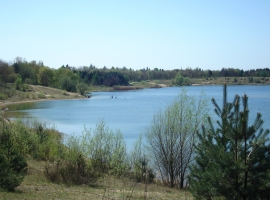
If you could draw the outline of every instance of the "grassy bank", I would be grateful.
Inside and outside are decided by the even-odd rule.
[[[37,161],[32,159],[28,159],[28,171],[21,185],[16,188],[15,192],[0,192],[0,199],[14,200],[17,199],[40,199],[38,200],[47,199],[95,199],[165,199],[193,199],[190,193],[186,191],[180,191],[176,189],[172,188],[165,187],[161,185],[156,183],[147,185],[140,183],[134,182],[126,178],[116,178],[112,176],[105,176],[99,179],[97,183],[93,186],[89,186],[85,185],[78,186],[74,185],[68,186],[64,184],[56,184],[51,182],[47,180],[44,174],[44,168],[46,164],[44,161]]]

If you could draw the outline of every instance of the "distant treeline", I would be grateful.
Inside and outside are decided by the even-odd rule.
[[[76,84],[80,83],[84,83],[88,85],[102,85],[106,86],[123,85],[127,85],[131,82],[150,80],[174,80],[179,73],[182,77],[189,78],[232,77],[270,77],[270,68],[245,70],[229,68],[223,68],[220,70],[205,70],[198,68],[192,69],[192,68],[168,70],[160,69],[157,68],[151,69],[147,67],[139,70],[129,69],[125,67],[120,68],[116,67],[106,68],[108,67],[97,68],[93,65],[87,66],[74,67],[67,65],[63,65],[58,69],[54,69],[44,65],[42,61],[31,61],[29,62],[17,56],[14,61],[10,63],[0,60],[0,79],[2,84],[11,83],[21,83],[39,85],[61,88],[70,91],[76,91]]]

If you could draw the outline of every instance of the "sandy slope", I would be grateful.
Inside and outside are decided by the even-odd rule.
[[[39,101],[51,100],[70,99],[75,99],[86,98],[86,97],[77,93],[68,92],[66,91],[54,88],[47,87],[35,85],[28,85],[28,87],[26,91],[16,91],[14,95],[11,97],[5,100],[1,100],[0,102],[0,106],[2,106],[2,108],[5,104],[18,103],[26,102]]]

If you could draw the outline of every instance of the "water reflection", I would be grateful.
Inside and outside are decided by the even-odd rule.
[[[23,110],[27,110],[34,109],[38,106],[35,105],[38,103],[34,102],[27,102],[25,103],[19,103],[11,104],[6,106],[9,110],[10,111]]]
[[[37,108],[37,103],[35,102],[28,102],[26,103],[20,103],[10,104],[6,106],[8,108],[8,112],[5,112],[5,115],[6,117],[11,119],[16,118],[27,118],[31,117],[31,114],[27,112],[23,112],[23,111],[35,109]]]

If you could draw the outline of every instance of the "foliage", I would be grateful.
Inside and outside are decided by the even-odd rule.
[[[23,180],[27,170],[27,165],[25,157],[21,154],[20,153],[19,149],[14,145],[14,141],[13,136],[10,131],[8,126],[6,126],[6,122],[2,121],[1,120],[0,145],[0,188],[5,189],[3,190],[13,191]]]
[[[10,130],[13,137],[14,144],[13,144],[20,153],[20,154],[25,156],[28,155],[32,156],[34,159],[47,161],[48,160],[55,160],[58,158],[63,145],[62,146],[61,139],[61,135],[56,131],[54,127],[49,127],[44,123],[39,122],[36,120],[31,119],[27,120],[22,120],[20,119],[15,121],[11,124],[9,124]]]
[[[264,130],[261,128],[263,123],[260,112],[258,113],[253,124],[248,126],[249,120],[248,98],[246,94],[242,98],[242,110],[240,110],[240,97],[236,94],[233,103],[227,103],[227,89],[225,84],[223,98],[223,106],[221,109],[213,98],[212,101],[215,107],[215,111],[220,119],[217,124],[213,124],[210,116],[208,119],[209,127],[203,127],[202,132],[198,134],[199,138],[199,144],[196,148],[196,155],[195,162],[190,168],[191,173],[189,178],[190,188],[192,192],[197,199],[211,199],[215,197],[224,197],[227,199],[267,199],[270,195],[270,159],[269,130]]]
[[[32,123],[31,121],[31,129],[34,133],[36,136],[36,141],[35,145],[33,145],[32,149],[34,149],[32,153],[31,152],[32,157],[38,160],[51,161],[57,160],[58,158],[62,156],[64,146],[61,141],[62,139],[62,135],[57,131],[56,131],[54,127],[47,127],[46,123],[41,123],[37,121],[33,121]]]
[[[61,88],[69,92],[73,92],[76,91],[75,85],[76,87],[76,82],[71,79],[70,77],[66,76],[62,77],[61,78],[59,81],[59,84]]]
[[[180,73],[179,71],[176,76],[174,81],[175,85],[182,86],[184,82],[184,78]]]
[[[42,93],[38,93],[38,98],[46,98],[46,96]]]
[[[15,86],[17,90],[20,90],[23,84],[22,83],[22,79],[19,77],[18,77],[15,82]]]
[[[17,57],[17,59],[16,57],[13,65],[12,65],[14,69],[15,73],[19,74],[22,79],[23,84],[27,79],[28,81],[28,85],[29,83],[33,84],[37,84],[37,73],[39,69],[43,64],[39,63],[35,63],[37,62],[35,61],[28,62],[21,58]]]
[[[87,84],[83,83],[78,83],[76,86],[78,92],[82,95],[84,95],[84,94],[88,89],[88,88]]]
[[[8,98],[8,96],[6,94],[0,93],[0,100],[4,100]]]
[[[66,148],[63,149],[61,156],[58,160],[48,163],[45,169],[45,175],[52,181],[59,182],[63,182],[67,184],[93,184],[100,175],[109,173],[120,177],[120,176],[126,172],[127,168],[127,161],[126,148],[122,134],[118,131],[115,133],[108,128],[104,122],[99,123],[93,132],[90,130],[86,130],[81,139],[73,136],[69,137],[65,143]]]
[[[196,131],[206,118],[207,109],[206,100],[202,93],[198,99],[194,96],[189,96],[183,88],[182,91],[175,101],[170,104],[163,112],[161,111],[154,116],[152,123],[148,130],[146,132],[147,141],[149,145],[149,149],[154,167],[160,175],[163,182],[171,187],[178,186],[183,189],[189,164],[192,162],[194,154],[194,146],[197,142]]]
[[[81,74],[81,78],[85,80],[86,83],[90,83],[93,85],[100,85],[109,86],[111,87],[115,85],[128,85],[128,76],[120,72],[112,71],[96,70],[96,69],[88,72],[82,73]]]
[[[14,81],[14,71],[12,67],[8,65],[9,64],[1,60],[0,61],[0,79],[1,81],[4,85],[5,87],[7,83],[12,82],[13,79]]]
[[[97,125],[95,129],[92,134],[90,130],[85,130],[85,134],[82,136],[81,145],[82,149],[85,154],[91,161],[93,167],[98,171],[102,173],[106,173],[110,172],[114,174],[119,175],[123,173],[127,168],[127,162],[126,145],[123,139],[122,133],[118,130],[114,132],[107,127],[104,121],[103,121]]]
[[[89,162],[89,160],[84,157],[78,147],[78,141],[74,141],[74,137],[67,143],[68,149],[64,150],[62,158],[60,156],[56,161],[52,162],[48,162],[46,166],[45,167],[45,175],[50,181],[58,183],[64,183],[69,185],[74,184],[78,185],[83,184],[91,184],[95,183],[95,182],[99,176],[99,174],[94,171]]]
[[[167,70],[155,68],[151,70],[149,67],[138,70],[128,69],[125,67],[122,68],[114,67],[109,68],[105,67],[98,69],[92,63],[89,67],[85,66],[79,67],[63,66],[56,70],[43,65],[42,61],[38,62],[34,60],[29,62],[22,58],[16,57],[12,63],[8,63],[4,61],[0,60],[0,79],[2,84],[6,85],[6,83],[13,83],[20,78],[20,84],[16,83],[17,89],[20,89],[22,84],[40,84],[40,85],[58,88],[62,88],[68,91],[76,92],[76,84],[80,83],[84,83],[95,86],[100,85],[112,87],[116,85],[123,86],[129,85],[129,82],[136,82],[154,80],[172,80],[172,85],[190,85],[194,80],[195,79],[204,79],[222,77],[234,77],[234,84],[243,84],[243,82],[239,82],[237,77],[249,77],[249,83],[266,83],[266,80],[254,79],[251,77],[259,77],[264,78],[270,76],[270,69],[268,68],[252,70],[244,70],[229,68],[223,68],[220,70],[205,70],[198,68],[193,69],[189,67],[182,69]]]
[[[54,70],[51,69],[47,67],[43,67],[41,68],[40,68],[38,76],[38,83],[43,86],[53,86],[55,82],[55,74]]]
[[[140,135],[140,136],[136,142],[134,144],[133,151],[132,149],[131,155],[129,159],[133,178],[138,182],[146,182],[151,183],[153,182],[155,177],[154,170],[150,167],[149,162],[150,159],[147,157],[150,157],[146,155],[146,150],[142,142],[142,135]]]

